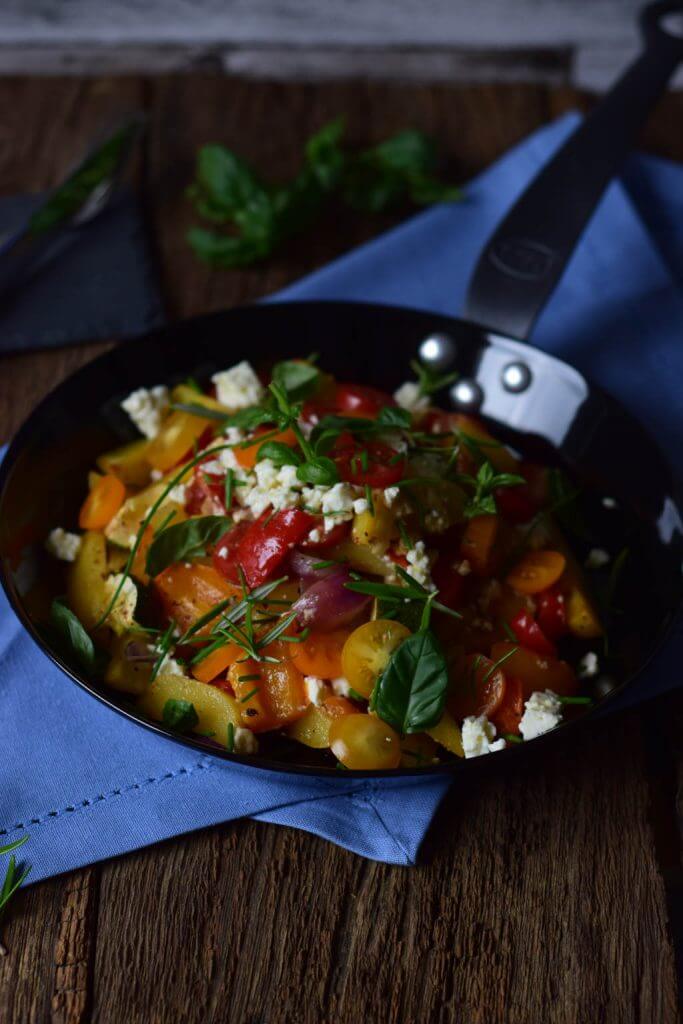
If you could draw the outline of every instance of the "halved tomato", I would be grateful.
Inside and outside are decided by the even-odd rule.
[[[495,662],[481,654],[468,654],[462,661],[447,700],[448,709],[456,720],[460,722],[466,717],[484,715],[490,717],[498,710],[504,699],[506,687],[506,678],[502,668],[497,667]]]

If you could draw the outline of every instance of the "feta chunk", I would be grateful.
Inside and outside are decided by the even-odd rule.
[[[343,675],[332,680],[331,681],[331,687],[335,696],[348,697],[351,695],[351,687],[349,682]]]
[[[237,501],[244,507],[248,507],[256,519],[269,507],[279,510],[298,507],[302,501],[301,491],[297,489],[299,482],[296,476],[296,467],[284,466],[278,469],[270,459],[264,459],[255,465],[253,474],[247,479],[250,486],[236,488]]]
[[[383,496],[386,507],[391,508],[394,503],[400,495],[400,488],[393,486],[384,489]]]
[[[580,659],[578,667],[578,674],[580,678],[588,678],[597,675],[599,667],[598,655],[594,651],[589,651]]]
[[[359,498],[354,500],[353,505],[353,510],[356,515],[361,515],[369,510],[369,506],[368,502],[366,498]]]
[[[456,565],[456,570],[457,574],[464,577],[470,574],[472,570],[471,565],[468,559],[463,559],[458,563]]]
[[[338,523],[351,519],[353,515],[353,506],[355,498],[354,491],[349,483],[340,482],[327,489],[322,498],[322,510],[324,517],[324,528],[327,533]]]
[[[172,656],[172,652],[168,651],[164,656],[159,667],[159,674],[170,675],[186,678],[187,674],[182,664],[181,664]]]
[[[247,728],[238,726],[234,730],[234,744],[233,749],[235,753],[244,754],[252,754],[258,752],[258,740],[252,731]]]
[[[403,383],[394,393],[394,398],[399,406],[413,413],[419,412],[423,411],[429,407],[429,397],[421,394],[419,384],[416,382],[411,381]]]
[[[324,699],[327,688],[325,683],[321,678],[314,676],[305,676],[304,681],[304,685],[307,697],[310,703],[316,706],[320,706],[324,703]]]
[[[482,715],[478,717],[470,716],[463,721],[462,730],[462,741],[465,758],[470,758],[498,751],[505,748],[506,744],[504,739],[496,740],[496,726]]]
[[[618,504],[616,500],[612,497],[607,496],[602,499],[602,503],[603,507],[609,510],[613,510],[617,508]]]
[[[608,552],[601,548],[594,548],[590,550],[585,562],[586,568],[594,569],[601,568],[610,562],[610,556]]]
[[[174,486],[168,493],[168,500],[175,502],[181,505],[184,505],[186,500],[186,485],[179,483]]]
[[[312,529],[308,535],[308,541],[313,544],[317,544],[321,542],[322,536],[320,531],[317,527]]]
[[[434,589],[434,585],[431,579],[430,572],[431,565],[429,557],[426,551],[424,541],[420,540],[415,543],[414,547],[407,552],[406,557],[408,564],[407,572],[420,584],[428,589]]]
[[[82,541],[81,537],[74,533],[66,531],[61,528],[55,528],[50,533],[47,538],[45,545],[47,551],[56,558],[64,561],[71,562],[75,561],[80,549]]]
[[[247,408],[259,404],[264,394],[264,388],[248,361],[242,361],[231,368],[213,375],[212,380],[216,388],[217,399],[222,404],[232,410]]]
[[[109,613],[105,622],[119,635],[133,626],[138,593],[135,583],[130,577],[125,577],[123,585],[114,607]],[[105,591],[107,598],[111,600],[123,577],[123,573],[108,576],[105,582]]]
[[[533,739],[555,728],[560,722],[562,718],[562,704],[558,697],[550,689],[543,692],[534,692],[525,705],[525,710],[519,725],[521,734],[525,740]]]
[[[163,415],[169,406],[169,391],[165,386],[161,385],[150,389],[140,388],[130,394],[120,405],[124,409],[140,432],[148,439],[153,439],[159,432]]]

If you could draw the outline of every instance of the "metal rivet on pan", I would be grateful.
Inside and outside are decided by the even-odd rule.
[[[484,396],[481,386],[474,380],[463,378],[453,385],[450,391],[450,396],[453,403],[460,408],[471,411],[475,411],[481,406]]]
[[[518,393],[522,392],[528,388],[531,382],[532,376],[531,371],[525,363],[519,362],[512,362],[503,367],[501,378],[502,384],[505,390],[514,393]]]
[[[442,332],[436,332],[427,336],[421,343],[418,350],[420,359],[424,364],[436,370],[444,370],[454,362],[457,352],[456,345],[452,337]]]

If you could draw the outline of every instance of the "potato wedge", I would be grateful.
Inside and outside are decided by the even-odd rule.
[[[106,581],[109,572],[106,541],[103,533],[92,531],[85,533],[76,559],[67,572],[67,597],[69,605],[86,629],[92,629],[101,617],[109,601],[109,596]]]
[[[195,731],[203,734],[212,733],[217,742],[227,742],[227,726],[230,722],[236,728],[242,725],[238,702],[231,696],[219,688],[173,672],[166,672],[162,669],[154,682],[147,687],[137,704],[138,709],[144,714],[157,721],[163,721],[163,709],[168,700],[185,700],[193,704],[199,720]]]

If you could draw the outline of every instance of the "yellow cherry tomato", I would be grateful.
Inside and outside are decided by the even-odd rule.
[[[360,713],[348,715],[334,719],[331,724],[329,733],[330,747],[335,757],[346,767],[353,770],[376,770],[397,768],[400,763],[402,751],[399,736],[390,726],[375,716]]]
[[[393,620],[377,619],[363,624],[351,633],[342,650],[342,665],[343,673],[353,689],[364,697],[369,698],[378,676],[384,671],[394,650],[410,635],[410,630],[402,624]]]

